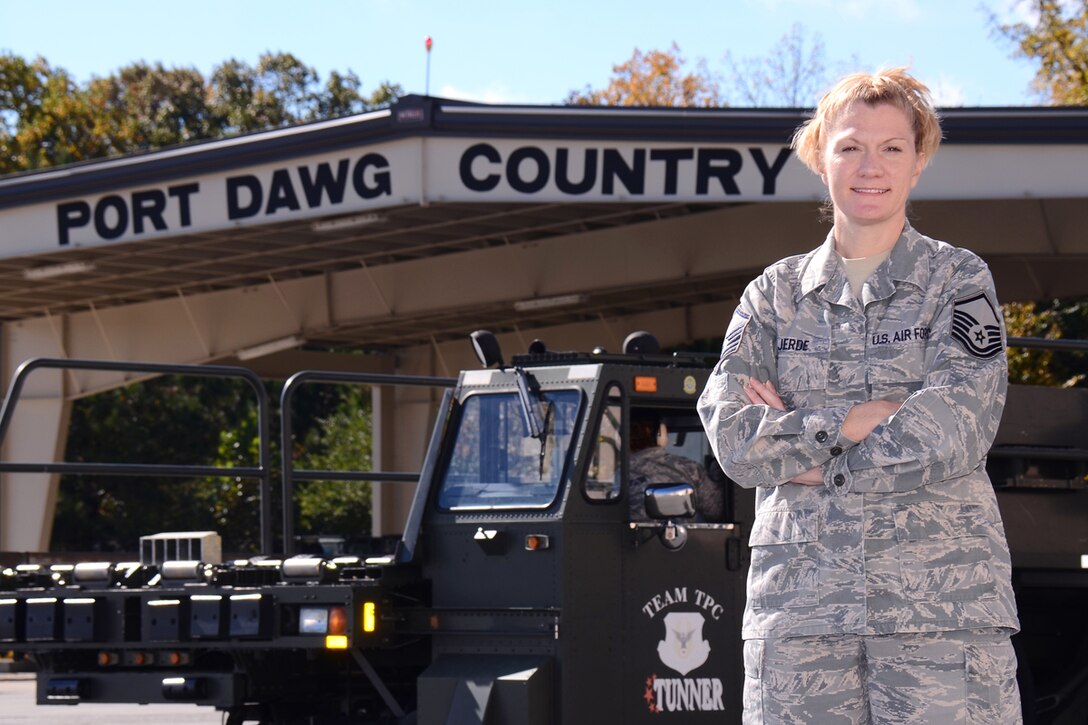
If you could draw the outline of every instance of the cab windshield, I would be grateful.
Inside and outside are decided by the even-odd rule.
[[[525,420],[525,409],[516,392],[477,394],[464,399],[451,455],[440,486],[437,505],[448,510],[475,510],[505,508],[545,508],[553,502],[565,474],[571,444],[576,434],[581,404],[581,392],[577,390],[545,391],[533,400],[539,422],[543,423],[540,437],[532,437]]]

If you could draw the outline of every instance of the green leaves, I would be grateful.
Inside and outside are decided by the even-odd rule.
[[[1088,105],[1088,0],[1061,2],[1057,0],[1033,0],[1030,4],[1034,18],[1033,23],[1023,22],[1001,25],[991,16],[996,32],[1014,43],[1019,55],[1037,61],[1039,65],[1034,82],[1036,89],[1054,105]]]
[[[233,58],[217,66],[207,80],[195,68],[170,68],[138,62],[80,86],[61,68],[53,68],[41,57],[32,62],[6,52],[0,55],[0,158],[0,174],[160,148],[186,142],[224,137],[357,113],[389,104],[404,93],[400,86],[383,81],[370,97],[362,96],[360,79],[352,72],[332,72],[324,84],[316,71],[289,53],[264,53],[254,67]]]

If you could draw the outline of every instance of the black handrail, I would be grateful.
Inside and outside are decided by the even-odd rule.
[[[273,554],[272,526],[270,420],[268,395],[260,378],[248,368],[230,366],[133,362],[47,358],[35,358],[23,362],[15,372],[0,411],[0,445],[4,441],[25,382],[31,373],[39,369],[88,370],[142,373],[158,375],[171,374],[204,377],[226,377],[240,379],[248,383],[256,394],[258,403],[258,428],[259,458],[257,467],[201,466],[170,464],[95,463],[55,462],[31,463],[0,462],[0,472],[27,473],[44,473],[139,476],[154,475],[173,477],[206,477],[223,475],[258,479],[260,483],[260,533],[262,554]]]
[[[294,480],[360,480],[398,482],[418,482],[419,472],[338,471],[334,470],[295,469],[293,459],[293,426],[291,413],[294,396],[297,389],[306,383],[326,383],[387,386],[416,386],[450,388],[456,384],[457,378],[369,373],[338,372],[310,370],[295,373],[286,382],[280,395],[283,520],[283,543],[284,557],[294,554]]]
[[[1010,336],[1007,343],[1009,347],[1028,349],[1041,349],[1076,352],[1088,352],[1088,340],[1067,339],[1057,338],[1020,337]]]

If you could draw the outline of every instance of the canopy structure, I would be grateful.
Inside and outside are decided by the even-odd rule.
[[[21,361],[38,356],[187,363],[243,363],[270,377],[309,367],[448,375],[475,364],[467,338],[472,329],[491,328],[512,352],[541,337],[551,349],[619,348],[628,331],[650,329],[666,347],[720,336],[742,288],[765,264],[818,245],[828,232],[820,212],[825,189],[789,152],[789,138],[806,113],[799,109],[667,109],[489,106],[409,95],[388,110],[228,139],[0,178],[0,359],[6,381]],[[1088,108],[960,108],[943,110],[945,143],[912,195],[911,222],[925,234],[973,249],[990,263],[1002,302],[1088,293]],[[126,382],[119,373],[43,373],[5,445],[7,460],[50,460],[63,445],[71,400]],[[43,474],[9,474],[0,490],[0,550],[47,549],[56,483]],[[411,470],[420,457],[433,401],[423,392],[378,395],[377,465],[386,470]],[[375,533],[397,532],[412,491],[402,484],[377,484]]]

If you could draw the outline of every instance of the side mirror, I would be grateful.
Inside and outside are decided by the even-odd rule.
[[[505,367],[499,343],[495,335],[488,330],[478,330],[471,333],[470,336],[474,350],[479,361],[484,368],[490,368],[496,366],[500,368]]]
[[[644,494],[645,511],[650,518],[657,519],[690,518],[695,515],[695,496],[694,487],[689,483],[671,483],[667,484],[652,484],[646,487]]]
[[[689,518],[695,515],[694,488],[690,483],[676,483],[674,484],[655,484],[647,486],[644,495],[645,510],[652,519],[666,519],[665,525],[659,535],[661,542],[667,549],[677,550],[683,547],[689,535],[686,527],[675,522],[675,518]]]

